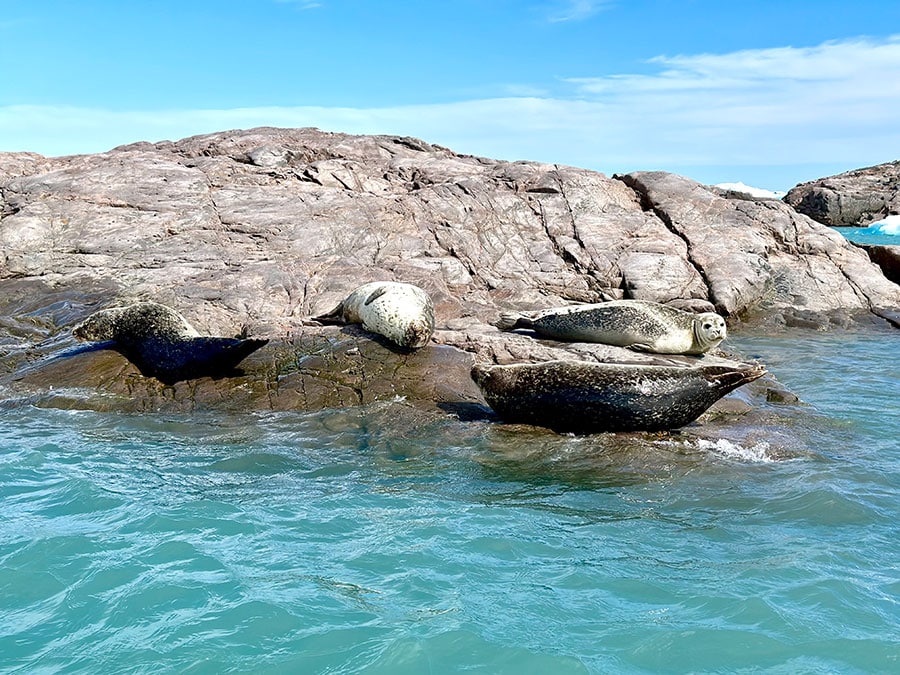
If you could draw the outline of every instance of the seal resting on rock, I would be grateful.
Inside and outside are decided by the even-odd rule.
[[[594,432],[604,431],[666,430],[681,427],[695,420],[714,403],[729,392],[764,375],[766,371],[762,366],[745,364],[684,366],[600,363],[556,360],[541,363],[486,366],[476,364],[470,373],[490,406],[503,420],[549,427],[558,431]]]
[[[386,281],[368,283],[356,289],[331,312],[312,318],[319,323],[360,324],[368,331],[379,334],[405,349],[417,349],[428,343],[434,331],[435,320],[432,300],[424,290],[412,284]]]
[[[221,337],[203,337],[175,310],[154,302],[141,302],[136,304],[97,311],[72,330],[74,337],[89,341],[110,341],[109,347],[117,350],[132,362],[146,376],[154,377],[167,384],[205,376],[220,377],[230,374],[244,358],[267,343],[267,339],[248,339]]]
[[[531,313],[503,313],[495,325],[502,330],[529,329],[544,337],[566,341],[595,342],[630,348],[635,350],[667,354],[702,354],[717,346],[727,337],[726,321],[719,315],[711,312],[695,314],[655,302],[636,300],[616,300],[609,302],[554,308]]]

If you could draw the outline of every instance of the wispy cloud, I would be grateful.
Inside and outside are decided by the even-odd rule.
[[[754,154],[752,137],[760,133],[786,141],[792,146],[806,144],[805,154],[834,153],[837,139],[852,137],[864,144],[897,137],[896,120],[900,94],[900,36],[883,40],[859,39],[804,48],[789,47],[735,52],[721,55],[707,54],[656,58],[651,61],[661,69],[653,75],[621,75],[568,81],[585,100],[600,103],[618,112],[628,110],[646,121],[688,134],[699,141],[714,128],[726,129],[746,154]]]
[[[553,23],[576,21],[582,21],[594,15],[601,10],[609,6],[611,0],[555,0],[547,9],[547,20]]]
[[[292,5],[297,7],[298,9],[305,10],[319,8],[323,6],[323,4],[314,0],[273,0],[278,4]]]
[[[311,126],[352,133],[389,133],[417,136],[463,152],[507,159],[531,159],[590,167],[609,173],[643,169],[665,169],[710,182],[755,181],[762,187],[783,188],[824,173],[795,177],[777,167],[856,167],[900,158],[900,128],[896,123],[900,102],[900,38],[827,43],[813,48],[787,48],[655,58],[656,74],[626,74],[566,81],[568,96],[518,95],[447,103],[374,108],[290,107],[258,107],[221,110],[186,110],[123,112],[40,106],[0,107],[0,150],[31,150],[48,154],[94,152],[137,140],[177,139],[192,134],[263,125],[294,127]],[[767,173],[773,177],[767,183],[754,177]]]

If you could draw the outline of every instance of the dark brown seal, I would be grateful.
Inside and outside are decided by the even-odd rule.
[[[72,330],[74,336],[82,340],[108,342],[108,347],[117,350],[137,366],[143,375],[154,377],[167,384],[205,376],[222,377],[233,373],[237,365],[248,355],[266,344],[269,340],[202,336],[175,310],[155,302],[142,302],[98,311]]]
[[[475,365],[470,373],[491,408],[505,421],[546,426],[558,431],[594,432],[600,431],[662,430],[681,427],[695,420],[714,403],[735,388],[759,378],[766,372],[763,367],[752,364],[676,366],[551,361],[542,363],[487,366]]]

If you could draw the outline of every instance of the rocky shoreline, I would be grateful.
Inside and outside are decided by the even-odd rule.
[[[652,356],[600,345],[567,345],[499,331],[492,326],[500,312],[621,298],[645,299],[693,310],[714,310],[727,317],[732,330],[770,330],[785,326],[831,327],[900,324],[900,290],[862,250],[785,203],[728,193],[661,171],[612,176],[570,167],[464,156],[411,138],[333,134],[311,129],[256,129],[221,133],[156,144],[140,143],[97,155],[51,158],[30,154],[0,155],[0,402],[130,412],[313,410],[401,399],[424,410],[471,419],[493,419],[468,373],[474,363],[507,363],[556,359],[669,363],[680,358]],[[117,352],[82,349],[69,334],[72,327],[100,308],[137,300],[153,300],[174,307],[204,334],[261,336],[271,343],[245,360],[241,377],[191,380],[168,386],[143,376]],[[353,288],[372,280],[406,281],[424,287],[435,301],[438,329],[429,347],[404,354],[356,327],[311,326],[307,318],[330,310]],[[716,404],[695,427],[698,434],[750,433],[780,416],[791,395],[769,377]]]

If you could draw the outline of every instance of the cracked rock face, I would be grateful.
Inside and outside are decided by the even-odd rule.
[[[557,358],[642,360],[631,352],[545,344],[519,335],[501,335],[488,325],[504,310],[525,310],[622,298],[646,299],[697,311],[715,310],[732,320],[784,322],[796,315],[813,325],[843,322],[853,316],[896,316],[900,292],[863,253],[834,232],[778,201],[734,198],[671,173],[643,172],[613,178],[584,169],[529,162],[505,162],[463,155],[416,139],[387,136],[352,136],[315,130],[262,128],[120,147],[103,154],[53,158],[26,153],[0,154],[0,395],[73,406],[148,409],[232,405],[282,409],[355,404],[390,395],[443,403],[480,401],[467,375],[473,359],[496,363]],[[248,360],[246,381],[191,381],[169,389],[140,376],[116,353],[90,352],[60,360],[53,355],[73,345],[68,330],[99,308],[148,299],[173,307],[204,335],[248,334],[273,340]],[[329,311],[363,282],[389,280],[418,284],[432,296],[436,312],[436,343],[417,355],[398,355],[357,331],[307,326],[304,319]]]
[[[886,281],[866,256],[835,234],[780,202],[729,199],[685,178],[660,172],[631,174],[618,179],[572,167],[524,162],[511,163],[461,155],[411,138],[342,135],[312,130],[254,129],[153,144],[142,143],[95,155],[54,158],[20,154],[0,155],[0,283],[31,280],[76,289],[98,284],[115,287],[115,296],[159,301],[179,309],[195,326],[220,335],[236,321],[274,333],[310,315],[327,311],[362,282],[389,279],[419,284],[430,292],[445,323],[465,316],[491,321],[499,308],[532,309],[563,304],[626,297],[670,303],[697,310],[714,308],[725,315],[797,309],[817,312],[866,310],[900,305],[900,289]]]

